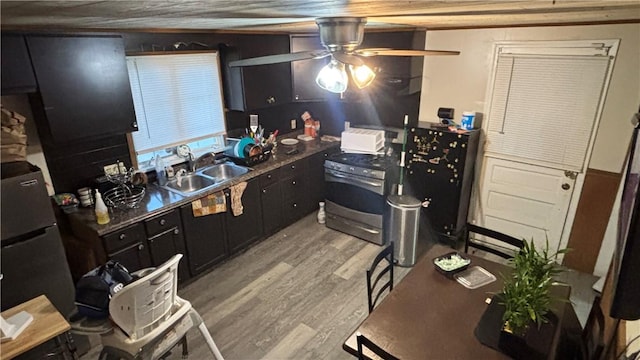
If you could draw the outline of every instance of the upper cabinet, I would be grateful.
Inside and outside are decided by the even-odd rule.
[[[1,38],[1,66],[2,70],[1,77],[1,91],[3,95],[10,94],[33,92],[37,91],[37,86],[30,60],[24,37],[20,35],[7,35],[3,34]]]
[[[234,60],[286,53],[289,53],[289,40],[287,35],[254,35],[242,39],[231,45],[224,45],[220,46],[225,95],[225,103],[229,110],[246,111],[279,105],[291,102],[291,74],[289,62],[238,68],[229,68],[228,63]]]
[[[39,89],[44,112],[54,142],[65,142],[93,137],[125,133],[137,130],[137,126],[126,65],[123,40],[120,36],[100,35],[87,36],[65,35],[33,35],[26,38]]]
[[[324,66],[329,63],[331,57],[326,57],[322,59],[315,59],[303,60],[291,62],[293,97],[293,101],[305,101],[326,100],[335,95],[321,88],[316,84],[315,79],[317,75]],[[318,35],[311,35],[305,34],[303,35],[291,35],[290,41],[291,43],[291,52],[295,52],[324,49]]]

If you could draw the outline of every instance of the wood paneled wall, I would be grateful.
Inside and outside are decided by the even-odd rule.
[[[621,174],[592,169],[588,169],[586,175],[567,247],[571,249],[581,249],[577,251],[571,251],[564,258],[563,264],[568,267],[586,273],[593,273],[607,226],[612,212],[613,205],[621,178]]]

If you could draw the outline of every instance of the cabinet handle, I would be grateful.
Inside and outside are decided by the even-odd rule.
[[[296,181],[294,181],[296,180],[292,181],[292,185],[296,185]]]
[[[144,246],[145,245],[142,244],[138,245],[138,250],[144,250]]]
[[[295,209],[297,207],[297,203],[294,203],[293,206]]]
[[[166,224],[166,220],[165,219],[161,219],[159,222],[160,225],[163,226]]]
[[[132,128],[136,128],[137,129],[138,127],[137,122],[132,122],[131,125]]]
[[[291,169],[295,170],[296,166],[297,165],[291,165]]]
[[[272,174],[268,174],[267,177],[269,179],[273,178],[272,177]]]
[[[125,240],[126,236],[127,235],[123,233],[119,235],[119,240]]]
[[[263,188],[262,193],[266,193],[265,194],[268,192],[266,191],[268,190],[264,189]]]
[[[174,229],[174,234],[177,235],[180,233],[179,229],[177,228]]]

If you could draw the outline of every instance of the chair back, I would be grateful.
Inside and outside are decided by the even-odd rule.
[[[471,247],[491,253],[506,259],[512,258],[518,250],[523,248],[524,244],[523,240],[514,237],[497,231],[475,225],[467,222],[465,230],[465,252],[469,252],[469,247]],[[482,235],[486,238],[490,238],[498,241],[498,245],[494,245],[484,241],[479,241],[471,236],[472,233]]]
[[[134,340],[142,337],[158,327],[171,316],[173,307],[177,302],[177,270],[182,254],[177,254],[160,266],[131,283],[113,295],[109,305],[110,318],[128,336]]]
[[[376,355],[381,358],[385,360],[398,360],[398,358],[392,355],[370,340],[363,335],[359,332],[356,333],[358,355],[358,359],[362,360],[371,358],[363,353],[365,347],[371,351]]]
[[[393,288],[393,269],[394,247],[394,243],[390,242],[375,258],[372,263],[370,268],[366,272],[367,284],[368,304],[369,312],[372,311],[381,295],[387,289],[389,289],[389,293]],[[385,282],[382,278],[387,274],[389,275]],[[382,261],[383,265],[379,265]]]
[[[593,360],[600,359],[604,346],[604,315],[600,303],[600,297],[596,296],[586,322],[582,335],[582,354],[584,360]]]

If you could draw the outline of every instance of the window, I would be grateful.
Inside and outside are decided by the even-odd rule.
[[[497,64],[495,68],[487,134],[488,141],[486,151],[495,155],[505,155],[525,161],[533,161],[552,168],[582,172],[585,166],[588,149],[604,98],[612,64],[617,48],[617,40],[600,40],[599,41],[539,43],[528,42],[499,45],[497,49]]]
[[[220,151],[224,148],[225,124],[218,56],[217,52],[199,53],[127,56],[127,63],[135,111],[139,130],[131,134],[139,170],[150,170],[153,166],[152,159],[158,154],[164,158],[166,163],[175,164],[185,161],[175,154],[175,146],[183,144],[188,144],[196,156],[205,152]]]

